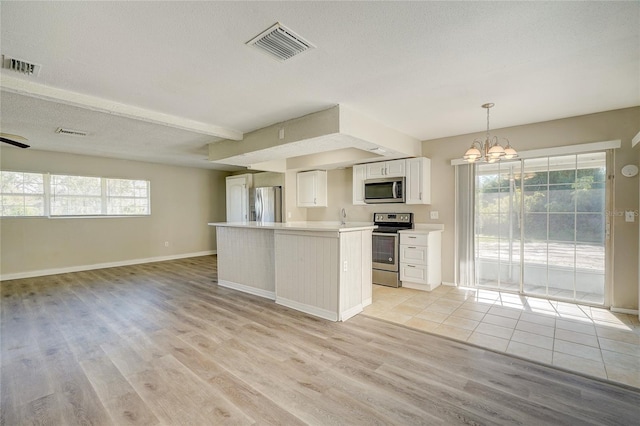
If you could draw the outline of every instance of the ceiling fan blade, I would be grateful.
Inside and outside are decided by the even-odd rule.
[[[9,139],[4,137],[0,137],[0,141],[20,148],[28,148],[31,146],[26,144]]]

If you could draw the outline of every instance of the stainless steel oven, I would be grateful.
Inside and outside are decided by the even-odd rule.
[[[398,231],[413,228],[413,217],[412,213],[374,213],[374,224],[379,227],[373,232],[372,247],[372,253],[373,283],[387,286],[396,287],[400,287],[399,272],[399,244],[398,240],[399,236]]]

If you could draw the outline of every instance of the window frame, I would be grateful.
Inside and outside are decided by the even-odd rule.
[[[20,219],[37,218],[55,219],[76,218],[118,218],[147,217],[151,216],[151,181],[147,179],[122,177],[86,175],[75,174],[59,172],[54,173],[50,172],[32,171],[9,169],[1,169],[2,172],[35,174],[42,175],[43,179],[44,199],[44,211],[43,215],[37,215],[3,216],[0,210],[0,218]],[[99,214],[52,214],[52,200],[53,196],[52,185],[52,176],[61,176],[99,178],[100,180],[101,193],[100,198],[101,206]],[[146,183],[146,197],[128,197],[124,196],[120,197],[108,197],[107,192],[108,180],[142,181]],[[147,199],[147,213],[125,214],[122,213],[114,214],[108,214],[108,201],[113,198]]]

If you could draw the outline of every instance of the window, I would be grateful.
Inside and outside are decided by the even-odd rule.
[[[95,177],[2,171],[0,183],[1,193],[0,216],[45,216],[109,216],[150,215],[150,182],[145,180],[118,179]]]
[[[45,194],[44,175],[36,173],[29,173],[6,171],[0,171],[0,216],[45,216]]]
[[[106,179],[106,185],[107,215],[144,215],[149,214],[150,209],[149,202],[149,182],[142,180],[110,179]]]
[[[102,214],[102,187],[101,178],[97,177],[69,176],[61,175],[51,175],[51,216],[65,216],[78,215],[82,216]]]

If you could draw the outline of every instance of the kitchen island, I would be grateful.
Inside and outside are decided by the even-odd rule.
[[[371,244],[374,225],[370,223],[349,223],[342,225],[336,222],[291,222],[287,223],[237,222],[209,223],[217,229],[218,285],[223,286],[274,300],[279,304],[316,316],[333,321],[344,321],[362,311],[372,300],[372,248]]]

